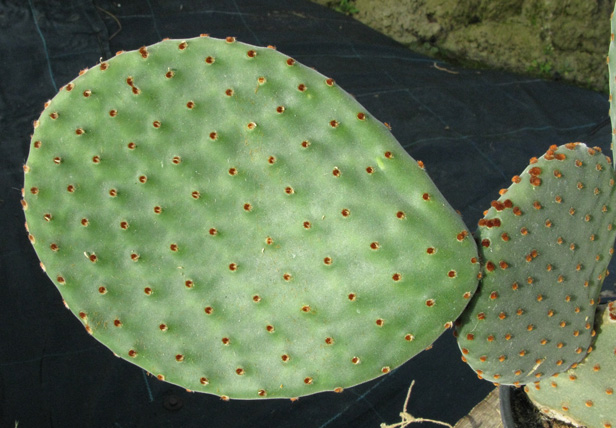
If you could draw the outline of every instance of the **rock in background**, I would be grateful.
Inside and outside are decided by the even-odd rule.
[[[470,0],[462,2],[455,0],[353,0],[347,1],[311,0],[318,3],[352,13],[355,18],[414,50],[433,57],[459,63],[463,65],[503,69],[518,73],[571,82],[589,88],[607,92],[608,77],[605,59],[610,33],[609,20],[613,5],[612,0]]]

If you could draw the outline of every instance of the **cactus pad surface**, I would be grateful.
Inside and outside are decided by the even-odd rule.
[[[577,367],[573,368],[550,379],[545,379],[535,384],[526,386],[525,390],[531,399],[542,412],[552,417],[577,425],[581,425],[591,428],[616,427],[616,304],[612,302],[607,305],[601,305],[598,309],[595,329],[597,334],[592,351]]]
[[[616,18],[613,12],[610,18],[611,22],[611,32],[609,48],[607,60],[609,75],[609,96],[610,108],[609,113],[612,132],[612,154],[616,148],[615,141],[616,143],[616,98],[616,42],[615,38],[616,30]],[[615,10],[616,12],[616,5]]]
[[[597,150],[580,143],[571,143],[560,147],[552,146],[544,156],[533,160],[521,175],[513,178],[513,183],[490,208],[480,222],[477,234],[483,265],[483,276],[478,292],[459,321],[456,332],[463,357],[480,376],[497,383],[518,385],[536,381],[565,370],[584,357],[591,342],[593,321],[600,291],[613,250],[614,237],[614,173],[609,159]]]
[[[30,239],[46,271],[65,301],[90,334],[120,356],[164,380],[197,391],[241,399],[296,397],[322,391],[338,391],[389,372],[431,344],[460,315],[476,288],[479,268],[474,240],[418,162],[410,157],[386,128],[332,80],[274,50],[205,36],[187,40],[166,40],[146,48],[123,53],[88,70],[62,88],[37,120],[25,169],[24,206]]]

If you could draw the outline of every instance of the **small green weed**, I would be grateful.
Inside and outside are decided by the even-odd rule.
[[[352,1],[353,0],[341,0],[338,4],[333,7],[337,12],[343,13],[347,15],[351,15],[359,12],[359,11],[355,5]]]

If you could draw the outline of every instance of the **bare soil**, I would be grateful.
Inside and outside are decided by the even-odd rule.
[[[561,80],[604,92],[608,91],[608,74],[606,60],[610,39],[610,15],[614,8],[614,0],[467,0],[346,0],[311,0],[317,3],[347,11],[356,19],[385,34],[414,50],[430,56],[466,66],[495,68],[547,79]]]

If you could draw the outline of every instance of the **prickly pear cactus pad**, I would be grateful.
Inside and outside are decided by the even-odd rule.
[[[559,147],[553,146],[539,159],[534,159],[521,175],[513,178],[513,183],[490,208],[479,224],[477,235],[483,263],[483,277],[478,292],[458,323],[456,333],[463,357],[480,376],[497,383],[518,385],[536,381],[565,370],[584,357],[591,342],[593,321],[598,298],[612,252],[615,235],[614,174],[611,161],[597,150],[576,142]]]
[[[612,152],[614,153],[616,138],[616,106],[614,106],[616,94],[616,43],[615,39],[616,27],[616,18],[612,12],[611,19],[611,35],[607,60],[609,75],[609,94],[610,109],[609,111],[612,130]]]
[[[137,51],[123,53],[88,70],[66,86],[47,105],[36,125],[25,170],[24,205],[30,238],[46,272],[88,332],[120,356],[162,379],[198,391],[241,399],[295,397],[326,390],[337,391],[389,372],[432,343],[461,313],[476,288],[478,269],[476,246],[459,217],[441,195],[420,164],[409,157],[386,128],[331,80],[272,49],[205,37],[186,40],[167,40]]]
[[[550,416],[578,425],[583,425],[589,428],[608,428],[616,426],[616,343],[616,304],[612,302],[608,305],[603,305],[599,307],[597,315],[596,330],[597,334],[592,351],[578,366],[550,379],[545,379],[533,385],[526,385],[525,391],[541,411]]]

